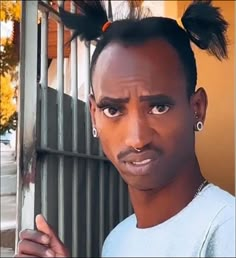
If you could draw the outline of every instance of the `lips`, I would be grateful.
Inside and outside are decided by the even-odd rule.
[[[131,162],[131,164],[139,166],[139,165],[143,165],[147,164],[153,160],[150,159],[146,159],[142,161],[135,161]]]
[[[160,158],[160,153],[155,151],[150,151],[147,151],[139,153],[130,153],[130,154],[126,156],[121,160],[124,166],[126,173],[128,173],[137,176],[142,176],[147,175],[153,171],[155,171],[155,169]]]

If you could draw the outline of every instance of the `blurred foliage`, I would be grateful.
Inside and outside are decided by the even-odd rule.
[[[0,135],[1,135],[10,130],[15,130],[17,121],[16,102],[16,87],[17,75],[16,68],[19,62],[19,57],[18,52],[19,45],[15,43],[17,42],[16,37],[19,37],[19,35],[14,35],[15,30],[14,29],[16,24],[19,24],[21,15],[21,1],[6,1],[0,1],[0,22],[13,22],[12,35],[8,38],[2,38],[1,36],[0,43]]]
[[[15,96],[15,89],[12,84],[10,75],[5,75],[7,76],[0,75],[0,86],[1,84],[0,93],[0,134],[3,134],[11,129],[15,130],[16,128],[16,120],[17,116],[16,111],[16,105],[14,100]]]

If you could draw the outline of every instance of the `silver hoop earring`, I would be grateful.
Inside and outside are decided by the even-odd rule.
[[[98,137],[98,133],[96,128],[94,127],[93,126],[92,133],[94,138],[97,138]]]
[[[141,149],[137,148],[133,148],[136,150],[134,151],[141,152]]]
[[[202,131],[204,126],[202,121],[198,121],[196,125],[196,130],[198,131]]]

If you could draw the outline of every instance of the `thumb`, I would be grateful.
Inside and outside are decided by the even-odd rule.
[[[45,218],[44,218],[42,214],[38,214],[40,215],[37,215],[35,220],[37,229],[43,233],[46,234],[50,237],[50,239],[55,237],[55,233],[54,233],[52,228],[51,227],[47,222]]]
[[[42,233],[47,234],[50,239],[50,243],[49,245],[50,247],[55,253],[64,254],[65,250],[65,246],[64,245],[56,235],[53,230],[51,226],[47,223],[46,219],[44,218],[42,214],[38,214],[40,215],[37,215],[35,220],[37,229],[42,232]]]

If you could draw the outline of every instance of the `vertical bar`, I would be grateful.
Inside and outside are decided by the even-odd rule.
[[[104,207],[104,190],[105,186],[104,181],[104,161],[100,161],[99,172],[99,252],[101,256],[104,237]],[[101,145],[99,145],[99,156],[103,156],[103,151],[102,153]]]
[[[85,125],[86,133],[85,131],[86,137],[86,154],[91,154],[91,123],[89,109],[89,102],[88,98],[90,93],[90,43],[88,43],[88,44],[85,49],[86,49],[85,60],[86,71],[85,80],[85,96],[86,100],[85,111]]]
[[[20,46],[21,50],[20,63],[20,84],[19,95],[20,99],[19,108],[18,132],[17,167],[17,217],[17,223],[16,234],[16,244],[18,240],[18,232],[23,228],[34,229],[35,205],[35,177],[36,155],[36,134],[37,104],[37,68],[38,28],[37,21],[38,1],[22,1],[21,30],[21,39]],[[31,179],[29,183],[29,178]]]
[[[86,256],[91,258],[92,240],[91,242],[92,236],[91,225],[92,221],[91,206],[91,191],[92,193],[91,184],[92,182],[91,177],[92,173],[90,160],[87,160],[86,175],[86,213],[87,217],[86,230]],[[88,98],[90,91],[90,73],[89,75],[90,67],[90,44],[89,42],[87,47],[86,45],[86,55],[85,61],[86,69],[85,90],[85,94],[87,101],[86,100],[85,111],[85,127],[86,129],[85,134],[86,140],[85,138],[86,148],[86,154],[91,154],[91,124],[89,110],[89,105]]]
[[[73,152],[77,152],[78,150],[78,91],[77,84],[78,86],[77,69],[77,39],[74,39],[71,43],[71,73],[72,105],[72,146]],[[74,257],[78,257],[78,245],[79,247],[78,238],[78,203],[77,198],[79,193],[78,190],[78,159],[74,158],[73,162],[72,189],[72,223],[73,227],[72,232],[72,256]],[[71,4],[71,12],[74,13],[76,12],[76,8],[74,3],[72,1]]]
[[[108,0],[108,17],[109,21],[113,22],[113,15],[112,8],[112,4],[111,0]]]
[[[40,77],[41,93],[41,147],[43,148],[47,147],[47,140],[48,136],[47,132],[48,128],[47,105],[47,99],[48,77],[48,12],[44,12],[42,13],[41,22],[41,65],[40,69],[41,73]],[[42,175],[41,180],[41,199],[42,211],[43,215],[47,218],[47,202],[48,198],[47,183],[48,179],[47,178],[47,157],[44,157],[42,161],[42,165],[41,172]],[[46,3],[49,1],[45,1]]]
[[[128,203],[128,215],[131,215],[133,212],[133,210],[131,202],[129,197],[129,193],[128,195],[127,201]]]
[[[124,218],[124,184],[123,180],[121,176],[119,176],[119,221],[122,221]]]
[[[64,147],[64,140],[63,142],[64,132],[63,128],[64,126],[64,113],[63,109],[64,99],[64,26],[60,21],[57,26],[58,26],[57,43],[57,80],[58,114],[58,149],[63,151]],[[58,207],[59,211],[58,218],[58,230],[59,236],[63,242],[64,240],[65,226],[64,213],[64,157],[59,155],[58,172]],[[58,5],[62,7],[64,6],[64,1],[59,0]]]
[[[114,174],[115,172],[112,166],[113,165],[110,165],[109,178],[109,230],[110,232],[113,228],[114,224],[113,212],[114,200]]]

